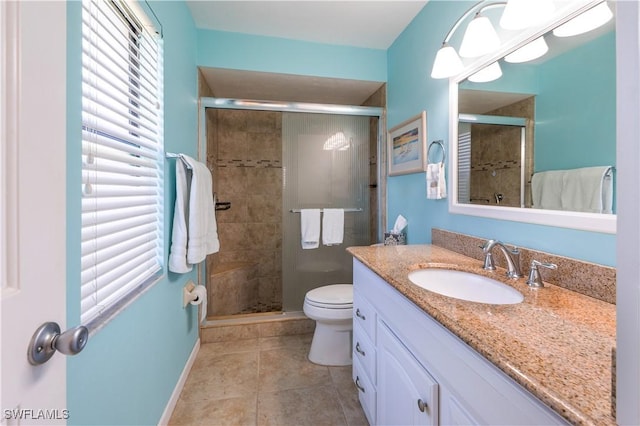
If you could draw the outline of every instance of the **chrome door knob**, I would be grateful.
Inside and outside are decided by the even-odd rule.
[[[54,322],[48,322],[41,325],[32,336],[27,353],[30,364],[35,365],[39,365],[44,363],[50,359],[57,350],[66,355],[75,355],[83,350],[88,340],[89,334],[88,329],[83,326],[77,326],[62,333],[58,324]]]

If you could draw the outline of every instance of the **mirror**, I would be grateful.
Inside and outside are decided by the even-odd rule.
[[[471,64],[460,77],[451,80],[451,108],[452,194],[450,201],[450,212],[611,233],[615,233],[615,148],[616,124],[615,19],[592,31],[570,37],[557,37],[553,31],[579,12],[574,11],[537,33],[531,33],[519,43],[507,43],[510,47],[475,66]],[[542,34],[549,49],[542,57],[528,62],[511,62],[509,54],[538,40]],[[482,77],[498,63],[503,74],[498,78]],[[581,13],[589,9],[583,6]]]

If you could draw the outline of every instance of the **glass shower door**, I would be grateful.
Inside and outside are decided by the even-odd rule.
[[[369,164],[370,128],[371,117],[304,113],[283,113],[282,124],[283,156],[283,302],[285,311],[301,311],[306,291],[323,285],[352,282],[352,259],[345,249],[350,246],[370,244]],[[344,216],[344,239],[341,245],[323,246],[321,236],[319,248],[303,250],[301,246],[300,217],[299,210],[308,208],[343,208],[347,210]]]

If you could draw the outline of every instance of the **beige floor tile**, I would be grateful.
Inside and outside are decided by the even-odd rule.
[[[260,348],[260,343],[258,338],[251,339],[244,339],[232,341],[207,343],[201,345],[198,357],[206,357],[214,355],[227,354],[246,352],[258,352]]]
[[[339,396],[339,400],[348,425],[351,426],[367,426],[369,425],[364,412],[360,404],[359,399],[358,391],[354,384],[350,381],[347,385],[336,386],[337,391]]]
[[[284,336],[262,337],[259,339],[260,345],[260,350],[267,350],[279,348],[302,348],[309,349],[312,339],[314,333],[308,333],[306,334],[290,335]]]
[[[328,367],[332,380],[333,384],[337,387],[342,387],[349,388],[353,385],[352,372],[352,366],[350,365],[348,366],[334,366]]]
[[[260,393],[258,397],[257,424],[267,426],[275,425],[280,426],[293,425],[297,426],[304,425],[311,425],[316,426],[325,425],[338,426],[347,424],[339,401],[337,393],[332,386],[325,386],[281,391],[270,393]]]
[[[258,352],[247,352],[245,353],[221,354],[213,354],[207,357],[197,358],[185,384],[181,397],[188,401],[192,401],[208,399],[225,399],[233,397],[240,397],[254,394],[257,390],[258,376]]]
[[[209,426],[220,425],[256,425],[257,394],[250,396],[218,400],[186,401],[181,398],[178,402],[168,426],[195,425],[205,425]]]
[[[301,348],[281,348],[270,350],[260,351],[259,388],[259,392],[282,390],[318,386],[332,385],[331,378],[327,367],[310,363],[307,358],[308,349],[303,347]]]
[[[263,327],[259,330],[258,324],[250,324],[238,327],[220,327],[208,336],[215,342],[202,344],[196,359],[171,419],[170,425],[314,425],[341,425],[354,426],[367,425],[367,421],[358,400],[358,393],[351,379],[351,366],[339,367],[329,367],[312,364],[307,357],[313,334],[303,320],[301,324],[275,325]]]

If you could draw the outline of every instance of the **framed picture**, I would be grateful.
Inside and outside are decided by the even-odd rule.
[[[426,112],[422,111],[421,113],[405,121],[389,130],[387,145],[388,157],[388,175],[390,176],[422,172],[426,171]]]

